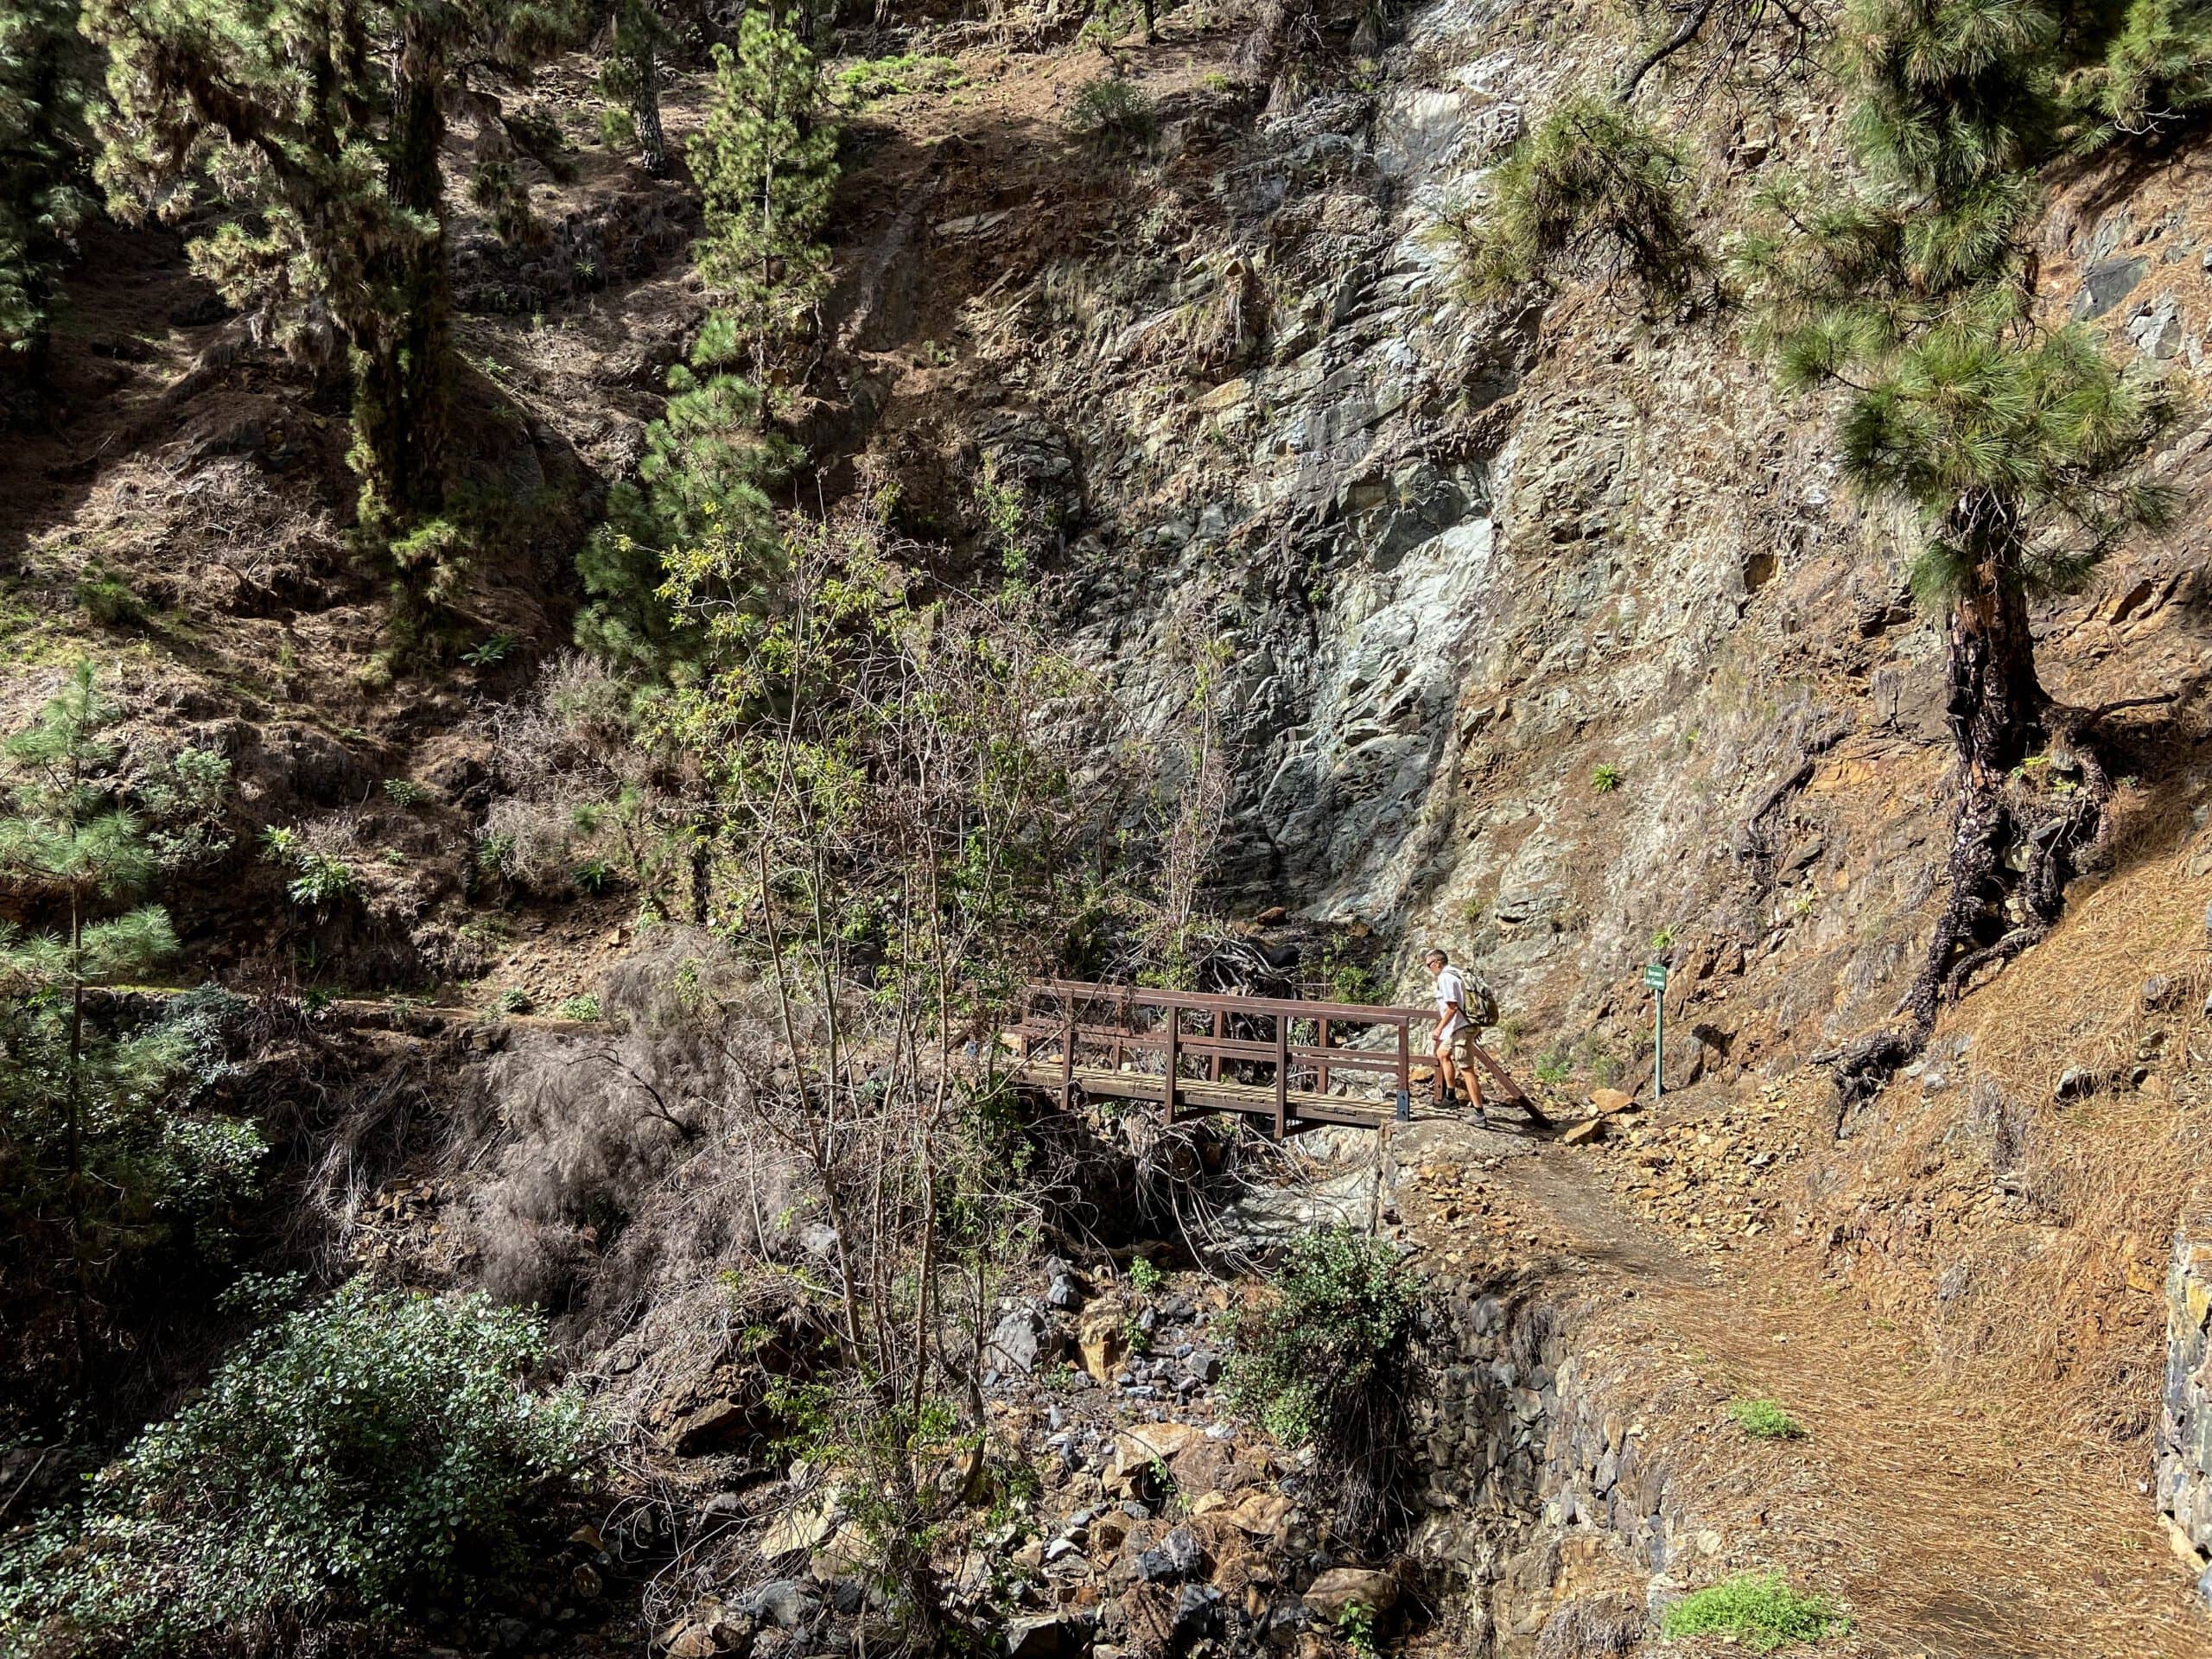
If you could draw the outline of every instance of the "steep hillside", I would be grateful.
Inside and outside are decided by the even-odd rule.
[[[1473,297],[1461,237],[1523,136],[1574,95],[1610,93],[1685,12],[1507,0],[1306,8],[1269,3],[1123,15],[1046,6],[803,16],[831,95],[793,130],[837,130],[823,289],[748,361],[769,395],[722,439],[797,459],[747,474],[785,567],[732,554],[741,528],[679,539],[642,597],[691,613],[695,648],[645,665],[576,648],[588,563],[729,296],[700,272],[701,180],[607,138],[602,62],[630,11],[499,88],[551,135],[510,154],[498,98],[455,97],[444,162],[455,335],[448,512],[435,585],[359,524],[345,353],[329,331],[232,309],[168,230],[88,218],[55,293],[42,374],[0,458],[0,730],[34,731],[83,658],[118,705],[95,794],[166,841],[142,871],[54,874],[0,835],[0,1174],[55,1177],[0,1259],[11,1401],[0,1414],[0,1652],[648,1653],[660,1659],[1001,1649],[1013,1659],[1447,1651],[1533,1659],[1737,1650],[1680,1618],[1688,1594],[1784,1572],[1821,1652],[1997,1658],[2211,1652],[2212,596],[2203,506],[2212,474],[2212,142],[2190,125],[2043,162],[2021,268],[2038,322],[2080,321],[2120,365],[2163,375],[2177,408],[2140,461],[2183,505],[2031,613],[2038,672],[2069,721],[2005,785],[2060,808],[2108,771],[2112,799],[2047,934],[2012,893],[1993,912],[2035,941],[1974,969],[1890,1076],[1837,1063],[1900,1016],[1946,905],[1960,776],[1944,614],[1910,588],[1925,526],[1849,480],[1837,391],[1783,394],[1740,292],[1654,304],[1628,271]],[[1503,1012],[1488,1040],[1560,1123],[1421,1103],[1413,1126],[1271,1143],[1013,1090],[998,1063],[1013,986],[1034,971],[1419,1005],[1433,945],[1488,982]],[[420,1439],[441,1434],[440,1385],[500,1496],[406,1511],[427,1567],[383,1599],[339,1571],[175,1635],[159,1592],[250,1565],[233,1534],[146,1474],[144,1425],[255,1393],[315,1412],[317,1307],[391,1344],[345,1376],[404,1376]],[[1643,78],[1638,106],[1681,147],[1694,239],[1718,258],[1787,176],[1846,177],[1847,94],[1820,51],[1727,60],[1702,36]],[[717,105],[703,41],[741,40],[741,13],[667,7],[659,108],[677,157]],[[163,907],[178,948],[64,974],[16,931],[74,930],[130,892]],[[1292,1404],[1250,1381],[1281,1306],[1323,1381]],[[276,1433],[240,1452],[293,1493],[340,1465]],[[180,754],[220,757],[213,804],[178,808]],[[1665,963],[1666,1093],[1653,1084],[1651,963]],[[67,815],[20,750],[14,811]],[[155,1166],[177,1192],[92,1214]],[[95,1179],[80,1150],[107,1135],[129,1154]]]

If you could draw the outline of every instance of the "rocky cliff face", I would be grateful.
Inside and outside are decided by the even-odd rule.
[[[1494,978],[1510,1016],[1532,1027],[1567,1016],[1586,1058],[1606,1068],[1636,1059],[1644,1023],[1634,971],[1655,950],[1673,953],[1680,1000],[1709,1030],[1694,1065],[1789,1065],[1885,1014],[1919,950],[1948,825],[1941,640],[1902,584],[1912,527],[1850,500],[1837,482],[1824,409],[1782,404],[1726,317],[1650,324],[1624,296],[1580,292],[1513,316],[1465,307],[1437,221],[1560,88],[1614,74],[1624,34],[1586,10],[1446,3],[1416,7],[1363,86],[1257,112],[1220,83],[1206,47],[1161,51],[1138,66],[1166,124],[1154,165],[1077,157],[1077,175],[1011,167],[983,199],[939,164],[923,213],[902,193],[861,236],[896,241],[918,273],[908,303],[863,292],[854,326],[880,353],[952,339],[958,360],[927,373],[857,369],[878,453],[911,464],[919,439],[1027,480],[1065,531],[1076,652],[1108,677],[1147,742],[1174,761],[1197,640],[1225,641],[1235,789],[1218,874],[1232,899],[1372,925],[1403,943],[1435,938]],[[2118,348],[2194,368],[2209,310],[2196,252],[2212,235],[2187,154],[2130,180],[2062,180],[2044,258],[2050,308],[2105,319]],[[2207,674],[2208,594],[2188,531],[2171,546],[2137,550],[2044,621],[2049,678],[2069,699],[2202,690]],[[1721,241],[1725,201],[1772,170],[1832,162],[1828,111],[1799,92],[1776,117],[1684,96],[1666,114],[1691,135]],[[2202,471],[2202,430],[2188,430],[2158,467],[2186,486]],[[990,162],[1006,135],[993,111],[962,135]],[[2169,727],[2139,757],[2145,778],[2176,763]]]

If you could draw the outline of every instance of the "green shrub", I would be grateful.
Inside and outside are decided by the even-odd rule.
[[[145,607],[126,580],[99,565],[88,566],[79,577],[74,589],[78,603],[98,625],[112,627],[126,626],[144,620]]]
[[[0,1651],[61,1644],[132,1656],[243,1644],[271,1623],[334,1604],[393,1618],[423,1595],[457,1590],[524,1564],[519,1524],[529,1504],[587,1468],[597,1436],[582,1402],[566,1393],[534,1396],[520,1382],[545,1354],[543,1322],[479,1295],[453,1298],[377,1289],[357,1279],[321,1305],[293,1313],[248,1339],[220,1365],[204,1393],[172,1420],[149,1429],[90,1484],[80,1514],[53,1518],[0,1551]]]
[[[384,781],[383,789],[386,798],[399,806],[411,808],[423,804],[432,799],[432,792],[424,785],[414,780],[404,779],[389,779]]]
[[[509,988],[499,994],[495,1001],[497,1011],[507,1014],[527,1014],[534,1007],[533,1000],[527,991],[519,988]]]
[[[1773,1399],[1757,1398],[1735,1401],[1728,1406],[1729,1414],[1743,1431],[1754,1438],[1793,1440],[1804,1438],[1807,1431]]]
[[[1165,1283],[1165,1274],[1148,1258],[1141,1254],[1132,1256],[1129,1266],[1129,1278],[1132,1287],[1141,1294],[1149,1294],[1157,1291]]]
[[[1138,86],[1116,74],[1092,80],[1078,90],[1070,106],[1065,123],[1071,133],[1106,149],[1140,148],[1149,143],[1157,132],[1157,115],[1151,100]]]
[[[1571,1060],[1564,1051],[1554,1047],[1539,1057],[1534,1066],[1534,1074],[1539,1081],[1556,1086],[1565,1084],[1572,1076]]]
[[[468,665],[480,669],[498,666],[512,653],[518,641],[512,632],[501,632],[493,634],[476,646],[461,653],[461,660]]]
[[[836,107],[855,111],[879,100],[911,93],[948,90],[960,85],[963,78],[955,60],[939,55],[907,54],[854,61],[841,65],[828,79],[830,100]]]
[[[1319,1475],[1335,1487],[1339,1523],[1352,1538],[1373,1535],[1389,1516],[1404,1465],[1404,1389],[1418,1291],[1391,1243],[1343,1227],[1300,1236],[1290,1245],[1265,1306],[1241,1311],[1228,1323],[1230,1352],[1225,1378],[1231,1403],[1286,1446],[1313,1444]]]
[[[598,996],[588,994],[579,994],[563,999],[555,1007],[556,1016],[564,1020],[582,1021],[596,1021],[601,1017],[601,1006]]]
[[[313,907],[336,903],[352,895],[358,888],[358,880],[353,867],[336,856],[309,849],[299,853],[295,863],[296,873],[286,888],[289,896],[295,903]]]
[[[1666,1612],[1662,1633],[1669,1638],[1705,1634],[1730,1636],[1755,1653],[1769,1653],[1794,1642],[1814,1642],[1849,1630],[1849,1623],[1829,1598],[1794,1592],[1780,1573],[1744,1573],[1682,1599]]]
[[[309,846],[296,829],[272,825],[264,827],[260,838],[264,859],[289,868],[295,873],[287,886],[288,897],[296,904],[314,908],[340,903],[358,892],[358,877],[353,867],[340,857]]]
[[[1603,98],[1589,98],[1565,103],[1516,143],[1497,169],[1491,199],[1484,210],[1446,219],[1444,232],[1460,245],[1464,287],[1477,304],[1510,301],[1529,289],[1631,278],[1652,302],[1680,303],[1710,264],[1695,237],[1687,198],[1690,168],[1679,149],[1630,111]]]
[[[1615,792],[1620,786],[1624,776],[1620,767],[1611,763],[1603,763],[1593,768],[1591,779],[1591,787],[1597,792],[1603,794]]]

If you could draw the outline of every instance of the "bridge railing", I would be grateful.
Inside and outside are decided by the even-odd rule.
[[[1149,1079],[1171,1122],[1194,1096],[1199,1110],[1232,1109],[1273,1118],[1277,1135],[1286,1133],[1294,1116],[1339,1117],[1338,1109],[1370,1105],[1373,1110],[1340,1118],[1357,1122],[1389,1111],[1409,1116],[1416,1050],[1427,1061],[1431,1009],[1167,990],[1048,979],[1028,986],[1019,1024],[1007,1033],[1032,1086],[1053,1087],[1065,1105],[1079,1085],[1135,1093]],[[1476,1056],[1507,1101],[1525,1098],[1503,1068],[1478,1048]]]

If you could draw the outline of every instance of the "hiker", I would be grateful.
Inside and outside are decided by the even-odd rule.
[[[1467,1099],[1478,1115],[1484,1113],[1484,1101],[1473,1052],[1478,1028],[1464,975],[1450,963],[1444,950],[1432,947],[1422,958],[1435,979],[1434,994],[1438,1013],[1433,1047],[1442,1096],[1447,1100],[1459,1095],[1460,1082],[1465,1081]],[[1489,1000],[1485,992],[1480,1000],[1487,1006]]]

